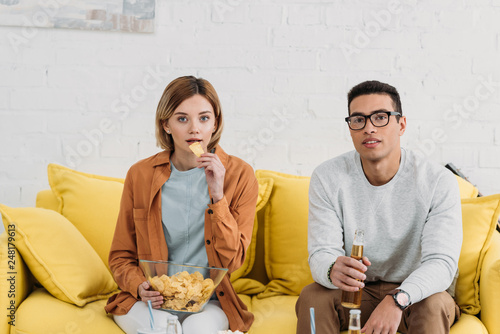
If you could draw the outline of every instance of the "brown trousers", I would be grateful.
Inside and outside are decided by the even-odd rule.
[[[296,334],[310,334],[310,308],[314,306],[316,332],[320,334],[337,334],[348,329],[349,309],[341,307],[341,289],[328,289],[316,283],[312,283],[303,289],[296,304],[296,312],[298,320]],[[451,296],[446,292],[441,292],[433,295],[407,308],[403,313],[398,332],[410,334],[442,334],[449,333],[451,325],[460,317],[460,310]],[[390,290],[397,288],[399,284],[383,282],[366,283],[362,293],[361,314],[361,326],[363,327],[369,318],[372,312]]]

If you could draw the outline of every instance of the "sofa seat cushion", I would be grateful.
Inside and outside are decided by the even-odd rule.
[[[251,298],[246,295],[239,295],[249,309],[255,316],[255,320],[248,334],[266,334],[271,333],[292,334],[296,334],[296,323],[295,306],[298,296],[276,296],[263,299],[259,299],[255,297]],[[462,314],[458,322],[455,323],[451,329],[450,334],[468,334],[472,333],[479,334],[489,334],[482,321],[475,316],[466,314]],[[347,331],[342,331],[341,334],[347,334]]]
[[[295,305],[299,296],[275,296],[262,299],[253,296],[251,302],[251,312],[254,314],[255,318],[254,322],[248,334],[290,333],[291,334],[296,332],[296,326],[297,320],[295,312]]]
[[[489,334],[486,328],[483,324],[480,319],[475,316],[467,314],[462,314],[458,322],[453,325],[450,331],[450,334],[472,334],[470,333],[479,334]]]
[[[16,235],[8,229],[0,235],[0,309],[5,311],[5,316],[0,322],[0,333],[10,333],[11,325],[16,325],[16,320],[15,311],[22,301],[31,293],[33,286],[33,277],[23,260],[19,252],[12,248],[12,239],[8,238]]]
[[[40,288],[33,291],[23,303],[19,306],[16,316],[16,326],[11,326],[11,334],[64,333],[123,334],[123,332],[115,323],[111,316],[106,315],[104,308],[107,300],[99,300],[88,304],[83,307],[79,307],[59,300],[53,297],[44,289]]]
[[[264,291],[266,288],[264,284],[254,279],[248,278],[240,278],[233,282],[232,283],[233,286],[235,290],[238,294],[251,295],[255,295],[260,293]]]
[[[462,314],[458,322],[453,325],[450,331],[450,334],[472,334],[470,333],[479,334],[488,334],[487,330],[480,320],[476,317],[471,315],[466,314]],[[348,331],[342,331],[341,334],[348,334]]]
[[[238,296],[244,303],[247,306],[248,310],[248,311],[252,312],[251,300],[252,298],[251,296],[243,294],[238,294]]]

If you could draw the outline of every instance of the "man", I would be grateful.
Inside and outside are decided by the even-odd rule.
[[[456,275],[462,239],[461,212],[458,184],[453,174],[440,165],[429,162],[400,146],[400,138],[406,130],[406,118],[402,113],[400,97],[396,89],[390,85],[376,81],[366,81],[352,88],[348,95],[348,124],[355,150],[327,161],[316,168],[311,179],[309,194],[309,215],[308,240],[309,262],[314,282],[303,289],[296,306],[298,320],[297,334],[310,333],[309,307],[316,308],[316,332],[332,334],[348,328],[349,310],[340,305],[342,291],[356,291],[363,287],[361,309],[362,332],[367,334],[420,333],[431,334],[448,333],[451,326],[459,316],[459,310],[451,295],[446,291],[452,284]],[[364,256],[361,262],[349,257],[356,228],[364,230]]]

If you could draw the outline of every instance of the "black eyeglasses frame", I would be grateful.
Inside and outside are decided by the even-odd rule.
[[[346,117],[345,120],[351,130],[356,131],[361,130],[365,128],[367,123],[367,119],[369,119],[373,126],[376,127],[384,127],[388,125],[389,124],[390,116],[401,116],[401,113],[393,111],[378,110],[373,112],[369,115],[364,115],[358,114],[360,115],[354,115]],[[384,125],[378,126],[374,124],[371,118],[372,115],[383,113],[387,114],[388,118],[388,122]],[[363,127],[358,129],[353,129],[351,128],[350,119],[353,117],[364,117],[365,121]]]

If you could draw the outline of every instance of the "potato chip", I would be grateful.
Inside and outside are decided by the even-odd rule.
[[[204,151],[200,143],[198,142],[194,142],[193,144],[189,145],[189,147],[192,151],[197,157],[201,157],[201,156],[204,152]]]
[[[164,298],[164,302],[161,307],[165,309],[169,309],[179,311],[198,312],[205,303],[211,296],[215,288],[213,280],[209,278],[204,279],[202,274],[199,272],[195,272],[190,275],[187,271],[183,271],[172,276],[162,275],[161,277],[155,276],[151,278],[150,282],[153,289],[160,292]]]

